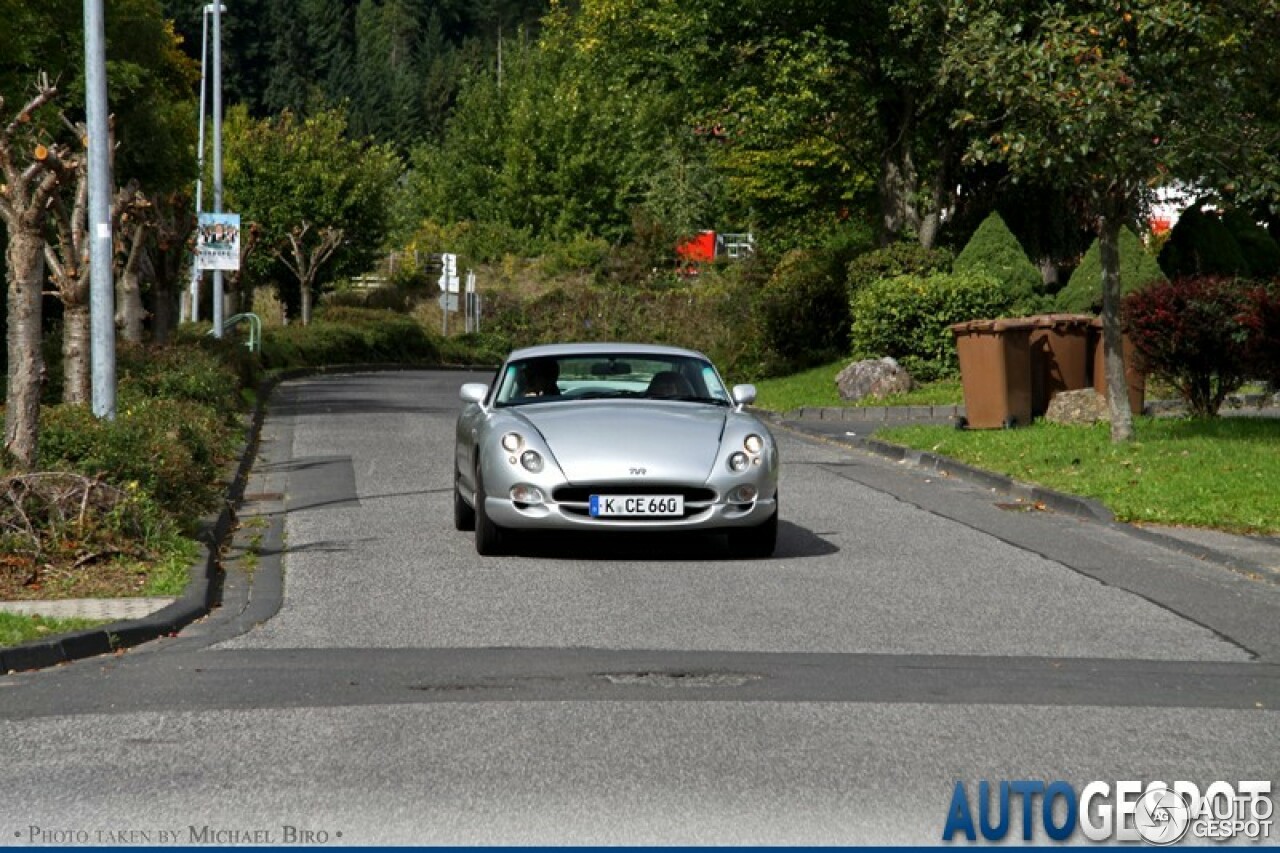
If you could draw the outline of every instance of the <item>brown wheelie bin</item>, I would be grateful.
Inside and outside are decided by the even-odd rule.
[[[1032,416],[1029,343],[1035,322],[1023,319],[1003,319],[999,320],[976,320],[950,326],[956,341],[966,408],[966,426],[977,429],[1004,428],[1030,424]]]
[[[1145,374],[1137,367],[1135,351],[1129,336],[1124,335],[1122,351],[1125,367],[1125,374],[1131,411],[1134,414],[1143,414],[1145,406]],[[1093,388],[1105,398],[1107,391],[1101,319],[1093,319],[1090,325],[1091,349],[1091,375]]]
[[[1030,337],[1032,400],[1032,416],[1045,415],[1053,395],[1062,391],[1083,389],[1092,386],[1092,377],[1089,370],[1092,341],[1090,331],[1091,316],[1075,314],[1047,314],[1026,318],[1036,323]]]

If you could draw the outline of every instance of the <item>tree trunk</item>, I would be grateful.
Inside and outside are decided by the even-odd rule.
[[[37,462],[38,423],[41,389],[45,371],[41,352],[43,260],[44,243],[39,233],[10,229],[6,256],[8,275],[8,293],[7,346],[8,364],[5,421],[5,449],[12,455],[14,464],[21,471],[34,471]]]
[[[139,269],[146,233],[146,225],[138,222],[130,230],[128,244],[128,254],[117,283],[117,297],[118,307],[116,321],[124,340],[134,343],[141,343],[143,336],[143,325],[146,314],[142,299]]]
[[[312,294],[310,282],[305,280],[300,282],[301,298],[301,320],[304,327],[309,325],[311,320],[312,298]]]
[[[1120,217],[1110,214],[1102,219],[1099,231],[1100,250],[1103,270],[1102,279],[1103,301],[1102,319],[1103,327],[1103,346],[1108,405],[1111,424],[1111,440],[1116,443],[1131,441],[1134,437],[1134,431],[1123,354],[1123,337],[1120,313],[1120,268],[1119,243]]]
[[[62,348],[64,376],[63,402],[70,405],[89,405],[92,400],[92,389],[90,365],[91,325],[89,305],[84,301],[64,303],[64,321]]]

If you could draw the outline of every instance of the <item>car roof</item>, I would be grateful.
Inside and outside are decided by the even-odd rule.
[[[616,354],[634,356],[686,356],[711,361],[705,355],[697,351],[665,345],[634,343],[584,342],[580,343],[562,343],[542,345],[513,350],[506,360],[511,361],[540,357],[564,357],[580,355],[587,356],[609,354]]]

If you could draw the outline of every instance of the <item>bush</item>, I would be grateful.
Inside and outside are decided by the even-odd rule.
[[[957,272],[985,271],[1001,282],[1014,304],[1033,310],[1038,307],[1037,296],[1044,290],[1041,275],[998,213],[993,211],[981,224],[955,260],[953,270]]]
[[[1192,416],[1214,417],[1226,396],[1241,386],[1247,378],[1256,338],[1252,317],[1254,309],[1245,286],[1236,280],[1222,277],[1193,277],[1155,284],[1127,296],[1123,303],[1123,321],[1144,370],[1175,388],[1185,401]]]
[[[815,250],[793,250],[784,256],[758,296],[757,307],[767,344],[779,356],[794,367],[801,368],[834,360],[845,350],[850,324],[843,266],[833,254]]]
[[[55,406],[46,408],[41,414],[40,465],[41,470],[69,470],[90,476],[98,476],[120,489],[142,488],[167,512],[176,517],[190,519],[213,507],[221,490],[220,469],[233,451],[234,435],[214,408],[182,400],[152,398],[136,400],[119,409],[115,421],[99,420],[84,406]]]
[[[296,325],[268,330],[264,337],[262,357],[265,365],[274,369],[350,364],[395,363],[416,364],[438,364],[440,360],[439,348],[435,340],[409,316],[386,310],[326,306],[309,326]]]
[[[1256,286],[1248,293],[1250,302],[1248,320],[1251,335],[1247,356],[1249,374],[1252,378],[1266,381],[1274,388],[1280,387],[1280,279],[1267,286]]]
[[[1100,243],[1095,239],[1066,285],[1055,297],[1055,308],[1059,311],[1074,313],[1099,313],[1102,306],[1102,267]],[[1120,260],[1120,287],[1122,295],[1133,292],[1148,284],[1166,279],[1164,274],[1155,258],[1145,250],[1137,236],[1128,227],[1121,228],[1118,241]]]
[[[152,347],[122,344],[117,350],[118,397],[122,403],[150,398],[190,401],[217,409],[223,409],[237,400],[242,381],[236,370],[214,346],[173,345]]]
[[[977,319],[1007,316],[1017,305],[1005,285],[988,272],[973,270],[967,272],[937,273],[926,276],[910,275],[880,280],[864,288],[853,296],[851,342],[854,359],[894,357],[919,381],[930,381],[955,373],[957,366],[954,337],[949,328],[951,324]]]
[[[847,287],[850,298],[864,287],[879,280],[905,275],[925,276],[937,272],[950,272],[954,258],[948,249],[940,248],[927,249],[913,240],[894,244],[862,254],[851,261],[847,268]]]
[[[1159,265],[1168,277],[1220,276],[1249,275],[1249,268],[1237,241],[1217,214],[1193,207],[1182,214],[1172,230],[1159,256]]]

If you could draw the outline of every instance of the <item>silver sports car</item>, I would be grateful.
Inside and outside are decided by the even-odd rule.
[[[473,530],[479,554],[502,553],[518,530],[660,532],[723,531],[735,556],[766,557],[773,553],[777,537],[779,457],[774,439],[765,425],[742,408],[755,400],[755,387],[741,384],[728,391],[712,363],[700,353],[668,346],[587,343],[540,346],[511,352],[490,386],[469,383],[460,388],[464,407],[457,421],[454,481],[455,524],[459,530]]]

